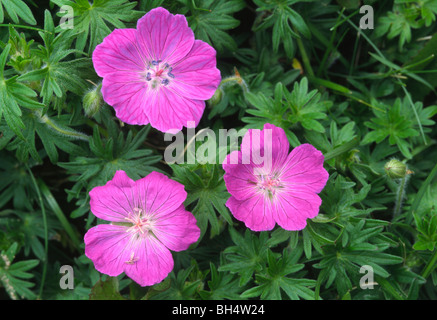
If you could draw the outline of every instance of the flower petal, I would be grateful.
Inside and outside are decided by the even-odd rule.
[[[106,75],[102,83],[102,94],[105,101],[115,109],[117,117],[123,122],[134,125],[144,125],[149,123],[148,117],[145,113],[146,105],[148,102],[148,97],[147,84],[138,72],[128,72],[116,72]]]
[[[256,177],[254,173],[256,167],[250,164],[243,164],[242,155],[241,151],[234,151],[227,155],[223,163],[223,169],[225,170],[224,179],[228,192],[238,200],[242,200],[246,199],[255,195],[257,189],[256,186],[257,181]],[[236,163],[234,162],[239,161]]]
[[[123,272],[124,272],[125,262],[129,260],[132,251],[136,251],[136,243],[133,234],[126,232],[128,227],[108,224],[100,224],[90,229],[84,236],[85,248],[85,255],[93,261],[95,267],[98,271],[111,276],[117,276]]]
[[[200,236],[200,230],[196,223],[197,222],[194,216],[191,212],[186,211],[182,204],[177,210],[159,218],[153,226],[153,233],[161,243],[171,250],[178,251],[186,250],[190,245],[198,240]]]
[[[307,225],[306,219],[315,217],[319,212],[319,208],[321,204],[321,200],[317,193],[300,190],[302,191],[278,192],[274,202],[273,200],[274,213],[274,217],[276,221],[283,229],[292,231],[301,230]]]
[[[135,205],[133,197],[131,195],[131,188],[121,187],[117,185],[107,184],[108,185],[95,187],[89,192],[90,198],[90,207],[93,214],[97,217],[106,221],[119,222],[126,222],[126,218],[129,218],[129,213],[133,212]]]
[[[157,219],[173,212],[179,208],[186,199],[187,195],[183,185],[169,178],[163,174],[155,171],[145,177],[135,182],[136,184],[134,190],[137,201],[147,214],[153,214],[153,218]]]
[[[208,44],[200,40],[195,40],[194,44],[191,50],[184,59],[180,60],[177,64],[173,65],[172,64],[174,77],[171,82],[171,88],[180,95],[187,98],[203,100],[209,99],[213,96],[219,85],[221,80],[220,72],[216,67],[216,51]]]
[[[196,127],[200,120],[205,108],[205,101],[188,99],[179,95],[168,88],[159,88],[161,89],[149,95],[150,99],[145,107],[145,111],[152,126],[160,131],[174,134],[182,130],[183,126],[188,127]]]
[[[263,195],[259,195],[243,200],[238,200],[232,196],[228,199],[226,205],[237,220],[243,221],[248,228],[254,231],[264,231],[271,230],[275,227],[275,222],[270,201],[265,199]]]
[[[154,236],[150,235],[138,236],[134,233],[127,232],[127,228],[123,226],[102,224],[90,229],[85,236],[85,255],[92,260],[96,269],[100,272],[112,276],[117,276],[123,272],[135,281],[142,286],[150,286],[163,280],[173,268],[174,265],[172,256],[169,250],[158,241]]]
[[[142,286],[150,286],[160,282],[165,279],[172,270],[173,270],[174,264],[173,258],[171,253],[161,242],[152,235],[147,236],[138,238],[141,240],[138,244],[138,251],[134,254],[134,258],[133,262],[126,265],[125,270],[126,275]],[[139,259],[136,262],[135,259]]]
[[[111,185],[117,187],[131,187],[135,185],[135,184],[134,180],[133,180],[127,176],[126,172],[122,170],[117,170],[112,180],[108,181],[106,185]]]
[[[280,169],[288,155],[289,147],[289,142],[283,129],[267,123],[262,130],[256,129],[249,129],[245,136],[243,138],[241,146],[241,151],[244,159],[250,159],[250,162],[258,168],[254,174],[270,174],[272,171]]]
[[[116,29],[104,39],[103,42],[96,47],[93,53],[92,58],[95,70],[100,77],[103,77],[111,73],[119,71],[142,71],[145,69],[146,63],[144,55],[140,52],[136,43],[136,29]]]
[[[173,15],[163,8],[155,8],[138,20],[137,27],[137,43],[141,51],[145,53],[150,61],[156,61],[160,60],[169,64],[175,63],[185,57],[192,48],[194,41],[194,33],[189,27],[185,16],[181,15]]]
[[[293,149],[293,150],[289,155],[281,170],[280,178],[286,187],[294,191],[303,189],[318,193],[324,188],[329,177],[328,172],[323,168],[324,157],[322,153],[313,146],[309,144],[303,144]]]

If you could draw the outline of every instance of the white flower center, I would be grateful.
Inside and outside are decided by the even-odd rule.
[[[129,213],[129,216],[124,219],[133,224],[132,225],[127,231],[136,233],[139,235],[144,235],[153,230],[154,221],[151,217],[150,215],[146,215],[144,211],[140,208],[134,208],[132,213]]]

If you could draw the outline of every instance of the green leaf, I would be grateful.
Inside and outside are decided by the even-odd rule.
[[[199,292],[202,299],[209,300],[221,300],[225,299],[230,300],[237,300],[241,299],[240,294],[242,288],[238,286],[239,279],[236,277],[228,273],[218,271],[214,264],[210,263],[210,270],[211,280],[207,282],[209,290],[203,290]]]
[[[14,263],[12,263],[19,250],[18,245],[15,241],[6,251],[1,251],[0,258],[0,281],[11,299],[15,300],[21,298],[33,299],[37,296],[31,289],[34,285],[33,283],[26,280],[33,278],[33,275],[27,272],[35,267],[39,264],[39,260],[24,260]]]
[[[2,6],[4,8],[14,23],[19,24],[19,18],[23,20],[27,23],[32,25],[36,25],[36,21],[30,9],[27,5],[23,0],[0,0],[0,23],[3,23],[4,19],[3,11]]]
[[[277,257],[272,251],[268,250],[268,266],[256,275],[256,282],[258,286],[247,290],[240,295],[245,298],[260,296],[263,299],[281,300],[282,296],[281,291],[285,293],[291,300],[297,300],[301,298],[311,300],[315,298],[314,292],[311,288],[315,286],[316,282],[315,280],[307,279],[300,277],[293,278],[287,277],[290,274],[300,271],[304,266],[303,264],[295,264],[301,253],[290,254],[285,250],[283,251],[282,256]]]
[[[233,222],[229,211],[225,205],[229,197],[224,181],[222,177],[223,173],[221,166],[213,164],[197,165],[176,165],[172,165],[174,179],[185,185],[188,195],[184,205],[192,207],[191,211],[197,219],[201,232],[200,241],[206,233],[208,226],[211,226],[210,235],[211,238],[221,233],[226,222],[231,225]],[[218,212],[221,216],[216,216]]]
[[[110,26],[121,29],[126,27],[125,22],[135,22],[141,15],[140,11],[133,10],[137,3],[126,0],[96,0],[92,2],[76,0],[75,1],[65,0],[51,0],[58,6],[68,5],[73,9],[74,15],[74,28],[70,30],[65,31],[65,38],[76,37],[76,49],[83,52],[88,43],[88,54],[93,51],[97,44],[101,43],[106,36],[111,32]],[[61,30],[58,25],[57,29]]]
[[[235,40],[226,31],[237,27],[240,23],[240,21],[232,17],[233,14],[241,10],[245,7],[244,1],[238,0],[232,0],[228,1],[222,0],[215,1],[205,0],[200,0],[198,6],[204,10],[200,10],[194,7],[189,3],[192,1],[186,1],[187,5],[190,7],[191,15],[187,17],[190,26],[193,30],[197,38],[211,44],[218,52],[222,52],[226,49],[234,51],[237,47]]]
[[[267,251],[268,247],[266,246],[267,234],[262,232],[259,237],[256,236],[247,230],[243,236],[234,229],[229,229],[233,242],[237,245],[226,248],[224,252],[227,263],[223,264],[219,267],[219,271],[227,271],[239,274],[240,278],[239,286],[242,286],[248,283],[252,277],[254,273],[259,271],[262,269],[267,257]]]
[[[90,296],[89,295],[90,300],[127,300],[123,298],[119,292],[118,285],[118,279],[115,277],[108,277],[108,279],[104,281],[100,280],[95,284],[91,291]]]

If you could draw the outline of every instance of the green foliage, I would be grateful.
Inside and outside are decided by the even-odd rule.
[[[282,252],[282,256],[276,257],[274,253],[270,249],[267,253],[268,268],[256,275],[256,279],[255,282],[259,285],[243,292],[242,296],[247,298],[259,296],[263,299],[277,300],[281,300],[282,291],[292,300],[299,300],[299,298],[307,299],[314,299],[314,293],[310,288],[315,286],[315,281],[313,280],[302,278],[298,273],[294,278],[286,277],[290,274],[296,273],[304,268],[304,264],[295,264],[299,257],[295,250],[291,255],[286,251]]]
[[[28,24],[35,25],[36,21],[31,10],[23,0],[0,0],[0,23],[4,23],[5,14],[6,12],[9,17],[14,23],[19,23],[19,18]]]
[[[91,3],[85,0],[77,0],[73,1],[67,0],[50,0],[60,7],[67,5],[73,9],[74,15],[74,28],[70,30],[66,31],[66,38],[76,36],[76,49],[80,51],[84,51],[88,43],[88,48],[87,52],[91,53],[97,45],[103,41],[103,38],[107,36],[111,31],[110,27],[114,28],[126,28],[125,22],[131,22],[135,21],[141,16],[140,12],[132,9],[136,6],[136,2],[130,2],[127,0],[96,0]]]
[[[291,58],[295,55],[295,45],[292,38],[300,39],[301,35],[307,38],[311,38],[311,33],[302,16],[291,7],[299,0],[281,0],[273,1],[255,0],[254,2],[258,7],[257,11],[260,11],[261,13],[254,25],[253,31],[259,31],[272,27],[272,43],[274,52],[278,52],[279,44],[282,43],[287,56]]]
[[[27,280],[33,278],[33,274],[29,273],[30,270],[34,268],[39,264],[39,260],[35,259],[27,260],[22,260],[18,262],[13,262],[16,255],[19,249],[18,245],[15,241],[7,250],[2,250],[0,256],[0,281],[11,299],[15,300],[21,298],[34,299],[36,296],[31,289],[35,284]]]
[[[399,37],[399,48],[402,49],[406,43],[410,42],[412,38],[412,29],[418,29],[424,25],[428,27],[436,20],[437,8],[437,4],[433,0],[417,1],[408,1],[398,0],[394,2],[393,11],[389,11],[386,16],[380,18],[376,31],[378,36],[386,35],[388,39]]]
[[[247,99],[257,110],[249,109],[246,112],[257,117],[242,118],[242,120],[250,124],[251,127],[262,127],[264,123],[271,123],[277,126],[284,128],[289,138],[292,145],[297,146],[299,141],[295,133],[297,124],[300,124],[304,130],[312,130],[323,133],[326,130],[318,120],[326,118],[326,114],[332,104],[329,100],[321,100],[322,95],[315,89],[308,92],[308,80],[304,77],[299,83],[295,82],[293,89],[290,93],[281,83],[277,83],[274,90],[274,98],[268,98],[262,93],[255,94],[247,93]]]
[[[86,88],[86,81],[80,77],[80,70],[89,66],[89,59],[77,59],[68,61],[64,61],[69,55],[77,52],[82,53],[75,50],[70,49],[71,41],[64,33],[60,33],[54,38],[55,29],[53,20],[49,11],[45,11],[45,32],[39,32],[45,46],[39,45],[37,49],[31,51],[32,55],[40,60],[41,67],[25,73],[19,77],[20,81],[31,83],[42,82],[40,90],[40,95],[43,99],[43,104],[48,105],[54,93],[57,98],[63,97],[68,91],[81,95]]]
[[[157,169],[152,165],[157,163],[161,159],[160,155],[153,154],[153,151],[147,148],[141,148],[150,130],[149,126],[142,129],[134,136],[133,131],[129,131],[127,135],[120,131],[114,123],[106,117],[108,126],[107,135],[103,140],[98,124],[94,128],[93,136],[89,141],[89,150],[87,154],[81,155],[77,153],[67,162],[58,163],[59,166],[66,169],[70,178],[74,183],[73,187],[67,191],[69,195],[68,202],[77,197],[79,207],[73,212],[73,217],[79,217],[88,212],[90,219],[90,224],[94,217],[89,210],[89,198],[88,193],[94,186],[104,185],[107,181],[112,179],[117,170],[124,170],[129,177],[136,180]]]
[[[190,12],[189,18],[187,19],[197,38],[206,42],[214,46],[217,51],[222,52],[226,49],[233,51],[237,50],[237,45],[235,41],[226,31],[237,27],[241,22],[231,16],[245,7],[244,1],[240,0],[233,0],[229,1],[221,0],[216,1],[208,0],[194,1],[196,0],[179,0]]]
[[[437,47],[436,1],[276,0],[180,0],[176,1],[156,0],[52,0],[46,3],[29,0],[0,0],[0,296],[12,299],[173,300],[282,300],[308,299],[437,300],[437,187],[436,183]],[[114,29],[135,28],[138,18],[158,6],[185,16],[196,38],[214,46],[222,81],[214,96],[209,100],[193,137],[187,129],[182,131],[186,143],[182,152],[185,162],[166,163],[164,156],[169,146],[163,134],[149,126],[126,125],[118,120],[112,108],[105,103],[101,79],[95,73],[92,61],[93,50]],[[183,184],[187,195],[185,209],[194,214],[202,236],[188,250],[173,253],[174,267],[166,279],[149,287],[141,287],[123,273],[114,278],[100,273],[85,254],[83,236],[90,228],[102,222],[90,211],[89,191],[110,181],[117,170],[123,170],[135,181],[157,170]],[[226,204],[230,196],[223,178],[222,156],[239,147],[240,143],[217,147],[215,138],[200,139],[205,130],[218,136],[220,129],[262,128],[267,122],[285,129],[291,148],[308,142],[322,152],[329,180],[319,195],[322,201],[318,216],[308,220],[304,230],[288,231],[277,225],[273,230],[254,232],[233,216]],[[370,4],[374,9],[375,30],[360,29],[361,4]],[[74,290],[62,290],[59,285],[61,265],[72,265],[74,272]],[[73,29],[64,29],[60,25],[63,5],[73,8]],[[365,291],[361,286],[363,268],[372,271],[374,289]],[[384,166],[396,162],[402,164],[399,175],[388,175]],[[195,161],[187,163],[190,155]]]
[[[118,279],[113,277],[110,277],[104,281],[99,280],[92,289],[90,295],[90,300],[125,300],[119,292],[119,288]]]
[[[392,106],[381,106],[383,111],[373,110],[377,118],[372,118],[370,122],[365,122],[366,126],[373,130],[364,137],[362,143],[365,144],[372,142],[380,143],[381,142],[388,137],[390,145],[396,144],[403,155],[409,159],[412,157],[410,150],[410,145],[407,139],[413,137],[419,136],[419,131],[418,124],[430,126],[434,124],[435,122],[429,119],[437,112],[437,106],[432,106],[424,109],[421,103],[419,102],[412,106],[415,110],[412,113],[407,100],[402,101],[398,97]],[[414,121],[414,112],[418,114],[418,121]]]
[[[226,186],[222,177],[223,171],[218,165],[188,165],[184,166],[176,165],[171,165],[175,180],[183,184],[188,194],[185,204],[187,206],[191,205],[191,211],[195,216],[201,229],[201,238],[204,236],[209,224],[211,228],[209,236],[213,237],[222,231],[226,222],[232,225],[232,219],[228,210],[225,205],[229,195],[226,190]],[[219,218],[216,213],[220,214]]]

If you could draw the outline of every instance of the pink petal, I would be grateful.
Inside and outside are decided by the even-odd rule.
[[[257,179],[254,173],[255,166],[248,164],[242,164],[242,153],[239,151],[233,151],[232,153],[228,154],[223,163],[223,169],[225,170],[224,179],[228,192],[238,200],[242,200],[246,199],[255,195],[257,189],[256,187]],[[238,159],[238,164],[231,164],[237,160]]]
[[[96,47],[93,53],[92,58],[95,70],[100,77],[103,77],[111,73],[119,71],[143,71],[146,65],[144,56],[139,50],[136,44],[136,29],[116,29],[104,39],[103,42]]]
[[[322,153],[313,146],[309,144],[303,144],[293,149],[293,150],[289,155],[281,170],[280,178],[287,187],[294,191],[303,189],[312,191],[319,194],[324,187],[329,177],[328,172],[323,168],[324,157]]]
[[[196,127],[202,116],[205,106],[205,101],[188,99],[179,95],[168,88],[162,88],[154,92],[150,91],[149,99],[145,107],[145,111],[152,126],[160,131],[174,134],[182,130],[182,126],[189,127]]]
[[[185,210],[184,206],[182,204],[177,210],[161,217],[155,222],[153,229],[153,233],[161,243],[171,250],[178,251],[186,250],[189,246],[197,241],[200,236],[200,229],[196,224],[197,222],[193,214]]]
[[[273,202],[273,214],[276,221],[283,229],[292,231],[301,230],[306,227],[306,219],[315,217],[319,212],[319,208],[321,204],[321,200],[319,196],[313,192],[303,191],[278,192],[274,201]]]
[[[89,192],[90,198],[90,204],[91,212],[97,217],[106,221],[121,222],[126,222],[126,218],[128,218],[130,212],[132,212],[135,206],[133,198],[131,196],[131,188],[117,186],[110,184],[106,184],[108,185],[95,187]]]
[[[173,270],[174,264],[173,258],[171,252],[157,239],[152,235],[141,238],[141,243],[138,244],[138,250],[135,256],[138,261],[125,266],[125,274],[142,286],[150,286],[160,282],[165,279],[172,270]]]
[[[129,124],[138,125],[144,125],[150,123],[145,112],[146,106],[148,102],[147,83],[138,72],[126,72],[117,72],[106,75],[102,83],[102,94],[105,102],[114,107],[117,117],[122,121]]]
[[[157,8],[150,11],[137,22],[137,42],[141,52],[145,53],[150,61],[156,61],[161,60],[171,65],[185,57],[192,48],[194,41],[194,33],[188,26],[186,18],[182,15],[173,15],[163,8]]]
[[[182,205],[186,198],[187,194],[183,185],[169,178],[163,174],[155,171],[145,177],[135,182],[136,184],[134,192],[134,196],[140,207],[144,209],[145,212],[152,214],[154,218],[158,219],[171,213],[178,209]]]
[[[126,172],[122,170],[117,170],[112,180],[109,180],[106,185],[111,185],[117,187],[131,187],[135,185],[135,184],[134,180],[133,180],[127,176]]]
[[[117,276],[123,272],[142,286],[150,286],[163,280],[173,268],[173,259],[170,251],[166,248],[152,235],[147,235],[139,237],[136,234],[128,232],[126,227],[113,225],[102,224],[90,229],[85,236],[85,255],[92,260],[96,269],[100,272],[112,276]]]
[[[175,77],[172,81],[171,88],[180,95],[184,97],[193,99],[206,100],[211,98],[219,86],[221,79],[220,72],[216,67],[216,51],[208,44],[200,40],[196,40],[191,50],[184,59],[180,60],[177,64],[173,65],[173,73]]]
[[[238,200],[232,196],[228,199],[226,205],[237,220],[243,221],[248,228],[254,231],[264,231],[271,230],[275,227],[275,222],[270,201],[266,200],[263,195],[259,195],[243,200]]]
[[[108,224],[100,224],[90,229],[84,236],[85,248],[85,255],[93,261],[95,267],[98,271],[111,276],[117,276],[123,272],[125,267],[125,261],[129,260],[132,251],[137,250],[136,242],[131,233],[126,232],[127,227]]]
[[[264,126],[263,130],[255,129],[249,129],[245,136],[243,138],[241,146],[241,151],[244,159],[250,155],[251,163],[263,169],[258,173],[267,174],[282,166],[288,155],[289,147],[289,142],[283,129],[267,123]]]

